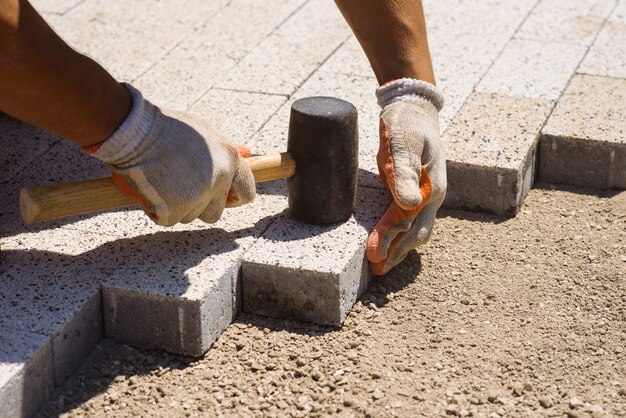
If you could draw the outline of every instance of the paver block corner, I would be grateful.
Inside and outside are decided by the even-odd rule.
[[[322,325],[341,325],[358,297],[366,289],[370,276],[365,258],[365,242],[369,232],[383,213],[389,198],[384,191],[376,188],[360,188],[357,194],[357,208],[354,216],[346,222],[327,226],[303,225],[286,216],[275,221],[272,225],[244,256],[242,264],[243,285],[243,307],[245,312],[275,317],[295,319]]]
[[[583,75],[576,75],[570,83],[542,131],[539,164],[539,178],[543,181],[593,187],[626,189],[626,106],[626,79]]]

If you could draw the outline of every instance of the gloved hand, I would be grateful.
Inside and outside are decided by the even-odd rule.
[[[255,196],[255,184],[253,176],[245,161],[240,157],[237,147],[202,118],[188,113],[161,110],[143,98],[140,92],[130,85],[124,84],[131,94],[133,102],[131,112],[127,118],[111,137],[94,148],[87,147],[85,151],[105,162],[113,173],[113,178],[118,186],[133,196],[155,222],[160,225],[170,226],[179,222],[188,223],[198,218],[208,223],[215,223],[220,217],[225,207],[238,206],[252,201]]]
[[[380,117],[380,144],[377,160],[380,178],[394,199],[391,205],[372,231],[368,239],[366,252],[372,272],[376,275],[382,275],[405,259],[409,251],[427,242],[432,234],[436,213],[445,198],[447,182],[446,177],[446,162],[444,146],[440,137],[438,113],[443,108],[443,97],[434,85],[420,80],[410,79],[399,79],[380,87],[375,91],[382,110]]]

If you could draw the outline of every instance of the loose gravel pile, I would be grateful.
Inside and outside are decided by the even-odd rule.
[[[471,416],[475,417],[536,416],[581,417],[626,416],[626,193],[547,187],[532,190],[520,215],[510,220],[463,212],[441,211],[432,242],[390,274],[376,280],[339,330],[241,314],[203,358],[195,359],[101,342],[83,365],[42,410],[42,416],[235,416],[239,417],[326,416]]]

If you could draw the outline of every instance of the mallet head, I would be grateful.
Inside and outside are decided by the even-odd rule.
[[[357,111],[353,105],[343,100],[330,97],[308,97],[296,101],[292,104],[289,126],[287,151],[291,153],[296,163],[296,174],[288,180],[288,197],[290,214],[295,220],[312,224],[329,224],[344,221],[352,215],[355,205],[358,169],[358,140]]]

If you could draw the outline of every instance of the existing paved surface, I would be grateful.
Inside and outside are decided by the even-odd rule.
[[[0,350],[1,376],[21,376],[44,359],[54,379],[33,381],[44,384],[39,393],[44,393],[70,373],[101,336],[197,355],[208,347],[241,308],[239,264],[260,236],[259,245],[267,245],[265,232],[280,231],[281,212],[286,208],[285,197],[272,186],[263,189],[256,203],[230,212],[213,228],[197,223],[168,230],[153,226],[138,210],[128,210],[70,219],[25,229],[17,217],[17,194],[21,185],[74,180],[107,174],[101,165],[55,137],[0,115],[1,181],[3,192],[0,214],[2,249],[0,276],[0,325],[3,335],[10,331],[26,350],[15,355]],[[331,0],[205,0],[131,2],[100,0],[35,0],[34,4],[69,43],[103,63],[117,78],[134,83],[158,104],[193,111],[216,121],[226,133],[260,153],[284,149],[289,105],[296,98],[317,94],[335,95],[353,102],[360,111],[360,185],[379,190],[374,158],[377,148],[378,110],[372,93],[377,84],[361,51]],[[583,110],[593,123],[585,139],[601,154],[611,145],[619,157],[624,153],[623,124],[611,115],[623,106],[623,77],[624,0],[523,0],[512,3],[504,0],[424,1],[436,74],[448,102],[440,118],[448,148],[451,171],[447,206],[472,208],[503,215],[518,212],[536,174],[537,141],[553,107],[557,106],[548,126],[564,127],[556,132],[559,141],[579,141],[578,133],[568,131],[567,117]],[[584,109],[562,94],[576,88],[576,80],[588,78],[600,83],[603,99]],[[603,167],[607,179],[623,178],[625,165],[614,164]],[[342,271],[355,265],[353,257],[337,258],[330,271]],[[347,235],[361,241],[366,227],[355,222]],[[323,241],[327,251],[344,246],[344,236]],[[559,173],[573,179],[576,165],[568,165]],[[477,124],[474,114],[493,118],[493,124]],[[501,109],[512,109],[504,119],[497,117]],[[491,115],[485,107],[492,101],[496,107]],[[30,354],[47,351],[50,356],[38,357]],[[602,81],[618,85],[610,90]],[[30,342],[39,341],[40,352]],[[481,156],[475,149],[489,150]]]

